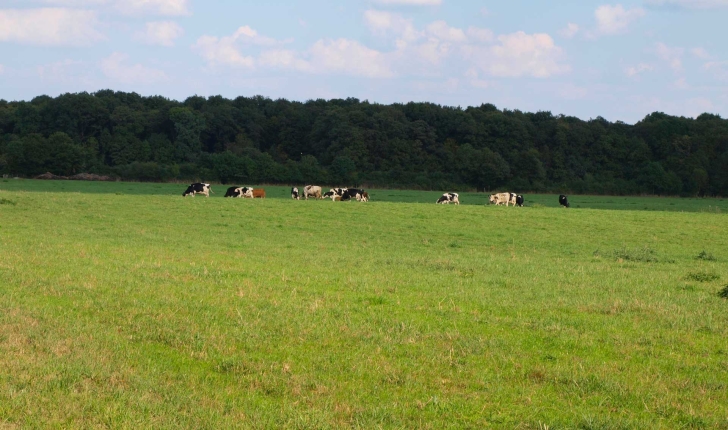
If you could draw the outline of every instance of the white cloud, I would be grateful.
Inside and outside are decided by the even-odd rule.
[[[682,77],[673,82],[672,86],[677,89],[682,90],[687,90],[691,88],[691,87],[687,82],[686,77]]]
[[[212,36],[201,36],[191,48],[196,51],[209,63],[213,65],[224,65],[248,68],[253,68],[255,60],[252,56],[244,56],[235,45],[235,40],[229,37],[224,37],[220,39]]]
[[[703,48],[701,47],[697,47],[690,50],[693,56],[700,59],[706,59],[710,58],[710,57],[709,53]]]
[[[440,5],[442,2],[442,0],[375,0],[376,3],[387,5],[412,5],[416,6],[435,5]]]
[[[144,14],[151,14],[173,16],[190,15],[188,4],[188,0],[115,0],[111,2],[116,9],[125,14],[133,15]]]
[[[385,55],[375,50],[365,47],[356,41],[343,39],[335,40],[318,40],[309,51],[311,64],[315,66],[317,72],[324,73],[339,72],[351,75],[373,78],[383,78],[395,76],[390,68]]]
[[[460,29],[452,27],[449,27],[445,21],[436,21],[426,26],[426,31],[429,36],[445,42],[459,43],[467,41],[467,38],[464,31]]]
[[[728,7],[728,0],[647,0],[647,4],[655,6],[670,6],[691,9],[713,9],[717,8]]]
[[[678,72],[682,71],[682,58],[685,50],[681,48],[669,47],[663,43],[657,43],[656,46],[656,51],[655,51],[659,58],[667,62],[674,71]]]
[[[494,35],[492,31],[488,29],[479,28],[475,27],[470,27],[467,31],[467,35],[472,41],[480,43],[486,43],[490,42],[494,40]]]
[[[96,13],[92,11],[57,8],[41,8],[39,9],[26,9],[18,10],[10,9],[0,10],[0,42],[15,42],[25,44],[51,46],[74,46],[89,45],[105,37],[96,29],[98,22]]]
[[[365,23],[372,33],[378,36],[383,37],[394,35],[397,39],[397,46],[403,48],[410,43],[419,39],[424,36],[423,32],[416,30],[412,20],[403,18],[399,15],[384,11],[374,10],[367,10],[364,14],[364,19]]]
[[[610,5],[603,5],[598,7],[594,13],[597,23],[597,29],[599,33],[606,35],[618,34],[625,32],[630,24],[634,21],[645,15],[644,9],[640,8],[625,9],[620,3],[614,6]]]
[[[577,34],[579,30],[579,26],[576,24],[572,23],[568,23],[566,27],[558,32],[560,35],[566,38],[572,38]]]
[[[171,21],[160,21],[156,22],[150,22],[146,23],[145,30],[135,34],[136,39],[150,45],[157,45],[170,47],[174,45],[174,41],[183,35],[184,31],[182,27],[176,23]]]
[[[196,51],[209,63],[215,65],[224,65],[247,68],[253,68],[255,65],[255,60],[253,56],[241,54],[240,48],[246,46],[258,46],[271,47],[291,42],[289,40],[281,41],[261,35],[255,30],[248,26],[242,26],[233,35],[220,38],[205,35],[199,38],[191,48]]]
[[[69,7],[86,7],[101,6],[109,4],[109,0],[42,0],[40,1],[36,1],[36,3],[41,3],[49,5]]]
[[[722,61],[718,62],[714,61],[705,63],[703,67],[707,71],[712,72],[717,79],[728,80],[728,61]]]
[[[130,65],[125,64],[130,56],[116,52],[110,56],[102,60],[100,64],[100,68],[106,77],[118,82],[130,84],[152,84],[167,79],[166,74],[160,70],[146,67],[140,64]]]
[[[465,58],[477,66],[479,70],[483,71],[493,76],[502,77],[513,77],[530,76],[540,78],[566,73],[570,70],[570,66],[562,63],[564,55],[562,49],[556,45],[551,37],[547,34],[527,34],[524,31],[497,37],[498,43],[491,46],[476,46],[470,45],[463,48]]]
[[[290,50],[277,49],[279,50],[270,50],[262,52],[259,57],[258,63],[263,66],[295,70],[305,72],[311,72],[313,69],[310,63],[300,58],[297,52]]]
[[[640,74],[645,72],[654,70],[654,67],[652,65],[644,63],[640,63],[639,65],[627,67],[624,72],[630,77],[634,77]]]
[[[148,14],[174,16],[189,15],[189,0],[40,0],[45,4],[69,7],[110,7],[119,12],[129,15],[135,15]]]

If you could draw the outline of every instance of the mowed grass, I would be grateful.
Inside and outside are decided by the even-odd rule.
[[[188,184],[182,183],[146,183],[26,180],[22,179],[1,179],[0,190],[15,191],[64,192],[129,195],[150,195],[181,196]],[[569,200],[572,208],[606,209],[617,210],[641,210],[693,212],[728,213],[728,198],[699,198],[611,196],[595,196],[569,195]],[[457,190],[429,191],[395,190],[367,189],[373,201],[380,202],[397,202],[434,204],[444,192],[459,192],[462,205],[487,205],[489,193],[461,192]],[[558,195],[548,194],[525,194],[525,206],[559,207]],[[290,187],[284,186],[258,185],[252,184],[256,188],[265,188],[267,198],[291,199]],[[212,184],[213,193],[210,198],[223,198],[227,188],[232,185],[251,186],[243,183],[227,185]],[[324,193],[331,187],[323,185]],[[503,192],[509,190],[497,190],[493,192]],[[302,194],[302,184],[299,188]]]
[[[0,427],[115,428],[520,428],[525,429],[728,428],[728,300],[719,295],[728,281],[728,217],[719,213],[608,210],[397,203],[375,200],[367,204],[312,201],[182,198],[180,186],[156,184],[65,184],[89,189],[41,191],[64,183],[25,181],[28,191],[5,188],[0,195]],[[144,192],[158,186],[176,193]]]

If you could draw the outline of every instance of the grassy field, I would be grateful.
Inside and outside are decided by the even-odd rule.
[[[3,179],[0,183],[0,190],[17,191],[62,192],[73,192],[103,194],[181,196],[187,184],[161,183],[95,182],[73,181],[52,181]],[[728,199],[720,198],[632,197],[603,196],[568,196],[572,208],[669,211],[728,213]],[[373,201],[380,202],[422,203],[432,204],[446,191],[459,191],[455,190],[431,191],[381,190],[368,190]],[[558,195],[538,194],[526,195],[525,206],[559,207]],[[462,205],[488,205],[488,193],[459,193]],[[290,187],[263,185],[268,198],[277,198],[290,199]],[[213,184],[211,198],[223,198],[228,185]],[[330,187],[322,187],[326,192]]]
[[[269,200],[222,199],[225,187],[215,186],[215,198],[181,198],[184,186],[171,184],[51,182],[11,180],[0,185],[0,428],[455,428],[560,429],[685,428],[728,429],[728,300],[719,295],[728,283],[728,218],[723,200],[595,197],[570,196],[572,209],[554,208],[554,196],[532,196],[525,208],[433,205],[438,193],[374,190],[372,203],[294,202],[284,187],[267,187]],[[484,202],[484,195],[462,195],[465,203]]]

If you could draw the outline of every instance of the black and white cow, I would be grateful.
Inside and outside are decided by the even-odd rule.
[[[517,206],[522,207],[523,207],[524,203],[524,197],[521,195],[516,195],[516,197],[515,202]]]
[[[293,187],[291,190],[291,195],[292,199],[296,200],[300,200],[299,191],[297,187]]]
[[[330,191],[324,194],[323,195],[324,198],[332,198],[333,201],[342,200],[343,200],[344,193],[348,190],[345,188],[331,188]]]
[[[566,195],[560,195],[559,198],[559,204],[564,207],[569,208],[570,206],[568,199]]]
[[[342,200],[349,200],[354,199],[358,201],[366,201],[368,200],[368,195],[363,189],[349,188],[344,191],[342,196]],[[365,199],[365,193],[366,195],[366,200]]]
[[[189,186],[183,194],[182,196],[185,197],[189,195],[195,196],[197,194],[202,194],[209,198],[209,195],[212,191],[209,184],[205,183],[194,183],[189,185]]]
[[[248,198],[252,196],[252,188],[248,187],[229,187],[224,197],[241,198]]]
[[[457,205],[459,205],[459,194],[455,193],[445,193],[440,197],[436,203],[439,204],[448,204],[453,203]]]

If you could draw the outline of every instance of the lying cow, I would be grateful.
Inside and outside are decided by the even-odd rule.
[[[455,193],[445,193],[440,197],[436,203],[439,204],[448,204],[453,203],[457,205],[459,205],[459,194]]]
[[[253,189],[249,187],[229,187],[224,197],[241,198],[252,198]]]
[[[308,185],[306,186],[305,186],[303,190],[303,194],[305,199],[308,200],[309,196],[313,197],[318,200],[324,198],[323,196],[322,198],[322,190],[320,186]]]
[[[490,195],[489,200],[490,204],[500,205],[505,204],[507,207],[511,201],[511,193],[498,193],[496,194]],[[515,198],[512,203],[515,204]]]
[[[252,190],[252,198],[265,198],[266,194],[264,189],[256,189]]]
[[[209,198],[209,195],[212,191],[209,184],[205,183],[194,183],[189,185],[189,186],[183,194],[182,196],[185,197],[189,195],[195,196],[197,194],[202,194]]]
[[[300,200],[299,192],[298,188],[294,187],[291,190],[291,195],[292,199],[296,200]]]
[[[570,206],[568,199],[566,195],[560,195],[559,198],[559,204],[564,207],[569,208]]]

